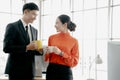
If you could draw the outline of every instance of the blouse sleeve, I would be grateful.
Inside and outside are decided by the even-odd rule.
[[[71,54],[65,53],[64,51],[63,56],[63,58],[66,65],[73,67],[77,65],[79,60],[79,49],[78,42],[77,40],[71,51]]]

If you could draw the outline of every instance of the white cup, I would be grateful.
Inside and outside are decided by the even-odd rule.
[[[52,53],[54,48],[54,46],[45,46],[44,44],[43,49],[44,54],[48,52],[47,51],[50,53]]]
[[[54,48],[54,46],[48,46],[48,49],[50,53],[52,53]]]

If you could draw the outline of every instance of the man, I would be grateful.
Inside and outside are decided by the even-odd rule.
[[[26,3],[25,5],[24,3],[23,10],[23,15],[22,19],[19,20],[13,23],[11,23],[7,25],[5,34],[4,39],[3,51],[6,53],[9,53],[8,60],[6,66],[5,74],[8,74],[9,76],[9,80],[33,80],[34,76],[35,64],[35,55],[42,55],[42,51],[37,50],[37,46],[38,47],[36,43],[34,43],[34,40],[37,40],[37,30],[30,25],[30,23],[34,23],[33,22],[36,18],[38,14],[39,9],[37,5],[34,3]]]

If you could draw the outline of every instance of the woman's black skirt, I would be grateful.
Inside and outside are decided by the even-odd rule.
[[[73,78],[72,71],[70,67],[58,64],[50,63],[49,64],[47,70],[46,76],[46,80],[73,80]]]

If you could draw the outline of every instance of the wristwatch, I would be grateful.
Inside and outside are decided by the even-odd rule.
[[[63,54],[62,50],[59,54],[61,57]]]

